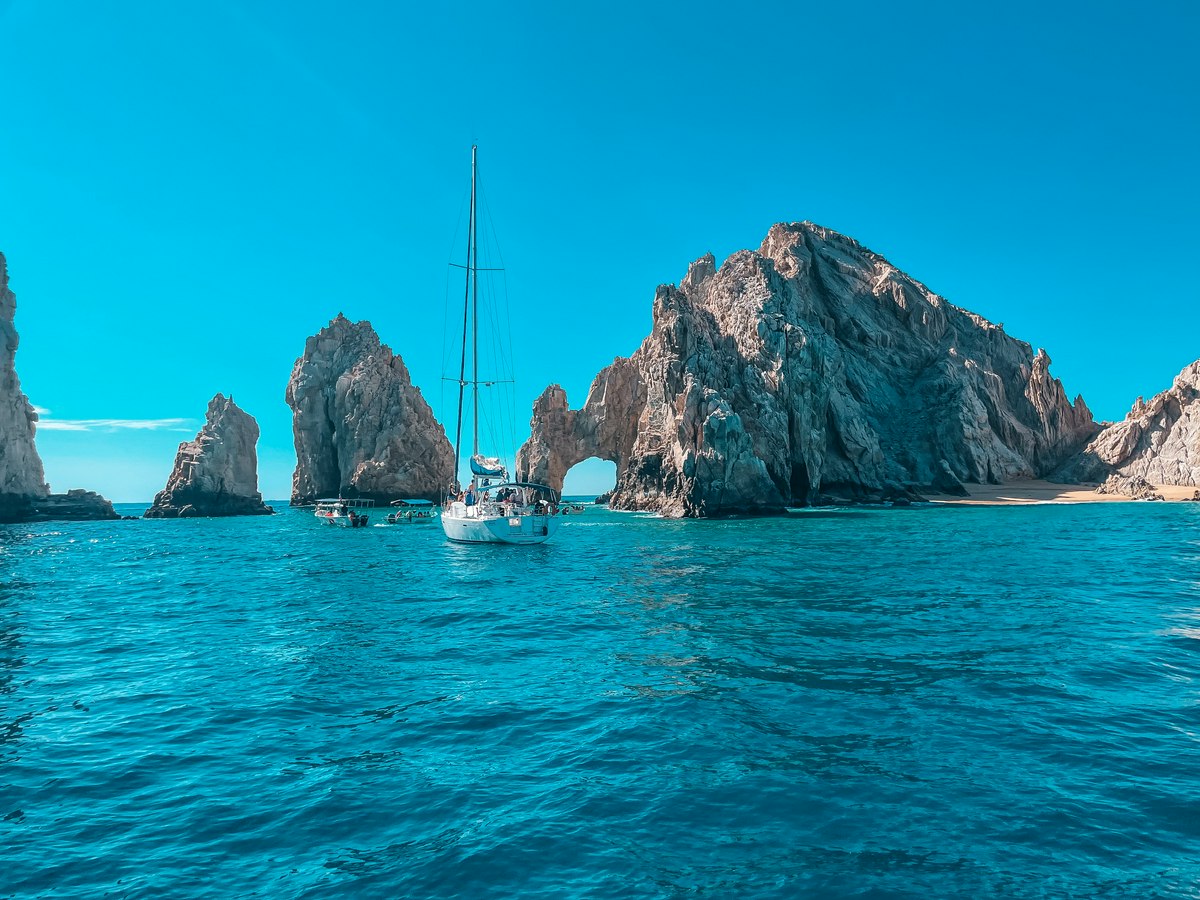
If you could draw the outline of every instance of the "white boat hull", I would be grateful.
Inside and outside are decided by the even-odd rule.
[[[446,537],[453,542],[468,543],[538,544],[544,542],[554,535],[562,522],[558,517],[547,515],[518,515],[511,516],[489,515],[480,516],[466,515],[464,510],[447,510],[441,517],[441,523]]]
[[[367,512],[358,510],[369,509],[369,507],[357,506],[348,507],[344,513],[340,503],[320,501],[314,513],[315,517],[319,520],[331,526],[348,528],[363,527],[369,524],[369,516]]]

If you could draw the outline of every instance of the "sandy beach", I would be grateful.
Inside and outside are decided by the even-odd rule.
[[[1000,485],[964,485],[971,495],[967,497],[933,494],[926,495],[930,501],[939,503],[967,505],[1027,504],[1034,503],[1134,502],[1128,496],[1095,493],[1095,486],[1062,484],[1033,479],[1019,479]],[[1182,501],[1192,498],[1197,491],[1197,487],[1164,485],[1155,489],[1168,501]]]

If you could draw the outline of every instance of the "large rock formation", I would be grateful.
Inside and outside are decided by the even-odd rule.
[[[904,496],[923,489],[961,490],[961,482],[991,483],[1049,472],[1093,436],[1097,428],[1082,398],[1070,404],[1059,382],[1049,374],[1050,358],[981,317],[954,306],[851,239],[807,222],[773,226],[758,252],[738,251],[718,269],[711,254],[693,263],[680,286],[661,286],[655,294],[652,331],[630,359],[619,358],[596,377],[583,408],[571,411],[561,387],[550,386],[535,403],[531,436],[518,454],[518,475],[559,488],[568,467],[592,455],[616,461],[618,473],[612,504],[615,508],[655,510],[674,517],[776,511],[790,503],[814,502],[827,495],[863,499]]]
[[[1188,366],[1175,378],[1171,388],[1153,397],[1148,403],[1140,396],[1124,421],[1108,426],[1057,474],[1065,481],[1101,481],[1114,474],[1130,478],[1140,478],[1157,485],[1200,486],[1200,360]]]
[[[21,389],[15,369],[15,356],[19,340],[14,324],[16,300],[8,285],[8,276],[5,256],[0,252],[0,522],[22,520],[31,514],[36,500],[48,496],[49,489],[45,481],[42,463],[35,448],[34,437],[37,414]]]
[[[404,364],[380,339],[367,321],[352,323],[340,314],[329,325],[307,341],[304,355],[296,361],[285,396],[292,411],[297,464],[293,479],[292,504],[310,503],[325,496],[368,497],[384,502],[403,497],[437,499],[453,477],[456,468],[451,445]]]
[[[93,492],[73,489],[66,494],[50,494],[42,464],[34,443],[36,412],[22,391],[15,370],[15,354],[20,342],[14,325],[16,303],[14,294],[9,290],[6,259],[0,252],[0,523],[29,521],[115,519],[119,517],[108,500]]]
[[[255,419],[236,406],[233,400],[218,393],[209,403],[204,425],[194,440],[180,444],[172,472],[163,491],[157,494],[152,505],[144,515],[148,518],[206,517],[271,514],[274,510],[264,504],[258,486],[256,445],[260,431]]]

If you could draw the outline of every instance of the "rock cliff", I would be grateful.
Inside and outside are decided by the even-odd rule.
[[[0,521],[14,521],[27,517],[35,499],[44,497],[50,492],[45,480],[42,463],[36,451],[34,439],[37,415],[21,388],[15,369],[15,356],[19,340],[14,324],[16,304],[15,295],[9,290],[6,258],[0,253]]]
[[[205,424],[194,440],[180,444],[172,472],[163,491],[159,492],[145,514],[147,518],[206,517],[269,514],[274,511],[264,504],[258,489],[256,445],[260,434],[256,420],[235,405],[234,400],[217,393],[208,405]]]
[[[0,523],[29,521],[114,519],[119,518],[109,501],[94,492],[75,489],[63,494],[50,494],[44,479],[44,469],[34,443],[37,414],[20,387],[15,368],[15,355],[19,341],[14,324],[16,303],[14,294],[9,290],[6,259],[0,252]]]
[[[852,499],[903,497],[925,489],[961,491],[963,482],[997,483],[1011,477],[1044,475],[1077,450],[1098,430],[1082,398],[1069,402],[1060,383],[1049,374],[1050,358],[981,317],[952,305],[848,237],[806,222],[773,226],[759,250],[734,253],[718,270],[711,254],[694,263],[679,286],[660,286],[654,298],[652,331],[631,358],[618,358],[597,376],[581,409],[571,410],[563,389],[551,385],[534,404],[530,438],[518,453],[517,474],[559,488],[568,467],[593,455],[617,462],[614,508],[654,510],[673,517],[778,511],[788,504],[819,502],[827,496]]]
[[[1128,478],[1140,478],[1155,485],[1200,486],[1200,359],[1185,368],[1175,379],[1171,387],[1146,402],[1140,396],[1124,421],[1108,426],[1057,474],[1063,481],[1101,481],[1114,474]]]
[[[412,382],[403,360],[382,343],[368,321],[352,323],[340,314],[329,325],[307,341],[304,355],[296,361],[285,396],[292,411],[297,464],[293,479],[292,504],[310,503],[322,497],[370,497],[383,502],[403,497],[437,499],[454,474],[453,448],[418,388]]]

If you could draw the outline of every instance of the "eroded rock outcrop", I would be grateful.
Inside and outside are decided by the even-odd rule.
[[[98,493],[82,489],[71,489],[64,494],[52,493],[35,500],[30,513],[25,517],[24,521],[83,521],[120,519],[111,502]]]
[[[6,258],[0,253],[0,522],[23,520],[31,515],[37,499],[46,497],[49,492],[40,458],[37,453],[34,439],[37,414],[22,390],[15,369],[15,355],[19,342],[14,323],[16,304],[15,295],[9,290]]]
[[[310,503],[322,497],[370,497],[383,502],[404,497],[437,499],[454,474],[453,449],[419,389],[412,382],[403,360],[382,343],[368,321],[353,323],[341,315],[307,341],[304,355],[296,361],[285,396],[292,411],[297,464],[293,479],[292,504]]]
[[[1124,420],[1108,426],[1075,457],[1062,467],[1058,475],[1064,481],[1101,481],[1113,473],[1127,478],[1138,477],[1158,485],[1200,486],[1200,360],[1184,369],[1175,379],[1171,387],[1146,402],[1140,396]]]
[[[260,433],[256,420],[237,406],[232,399],[219,393],[209,402],[205,423],[194,440],[180,444],[172,472],[163,491],[158,492],[145,518],[187,518],[270,514],[274,510],[263,503],[258,487],[256,446]]]
[[[550,386],[535,403],[529,439],[518,454],[518,475],[559,488],[568,467],[593,455],[617,462],[617,483],[611,503],[614,508],[655,510],[674,517],[775,511],[822,497],[873,499],[910,496],[921,489],[960,490],[963,483],[997,483],[1012,477],[1044,475],[1081,447],[1098,429],[1081,397],[1069,402],[1059,381],[1049,374],[1050,359],[989,321],[947,302],[851,239],[808,222],[773,226],[758,252],[740,251],[718,268],[711,254],[694,263],[679,286],[660,286],[654,299],[652,331],[632,357],[617,359],[597,376],[582,409],[571,410],[560,386]]]
[[[15,296],[9,289],[6,259],[0,252],[0,523],[55,520],[119,519],[110,502],[96,493],[77,489],[63,494],[51,494],[45,480],[43,466],[34,442],[37,413],[21,389],[15,369],[15,355],[19,342],[14,323],[16,305]]]

